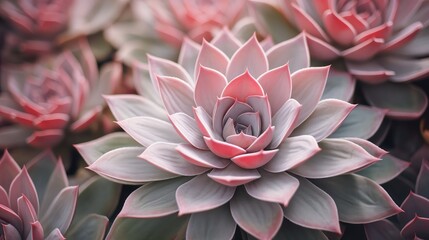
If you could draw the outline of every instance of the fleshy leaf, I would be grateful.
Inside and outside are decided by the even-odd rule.
[[[329,71],[329,67],[313,67],[301,69],[296,72],[292,74],[292,98],[298,101],[302,105],[302,109],[298,118],[297,123],[298,125],[304,121],[312,113],[314,109],[317,105],[323,93],[326,83]]]
[[[199,73],[197,78],[194,95],[195,103],[199,106],[203,107],[207,113],[212,113],[217,99],[221,94],[223,90],[227,84],[227,81],[224,75],[212,69],[204,67],[200,67]]]
[[[323,14],[323,15],[322,19],[327,32],[331,37],[332,38],[341,45],[345,45],[346,46],[351,44],[355,38],[356,36],[356,32],[352,25],[346,21],[343,17],[339,16],[337,13],[330,10],[326,10]]]
[[[278,203],[272,203],[263,201],[250,197],[244,190],[240,190],[235,195],[233,199],[231,200],[230,205],[232,216],[237,224],[243,229],[255,237],[261,239],[269,239],[273,238],[280,228],[283,221],[283,211]]]
[[[399,159],[390,154],[385,154],[381,160],[369,166],[364,169],[355,173],[368,178],[374,181],[379,184],[385,183],[395,178],[410,165],[409,163]]]
[[[144,150],[144,148],[138,147],[123,147],[111,151],[101,156],[98,160],[87,168],[96,172],[102,176],[119,183],[136,184],[141,184],[147,182],[168,179],[178,177],[175,174],[165,171],[138,157]]]
[[[34,184],[25,166],[12,182],[10,186],[9,195],[9,201],[11,208],[12,209],[16,211],[18,210],[17,201],[22,195],[25,195],[31,203],[35,210],[37,214],[39,210],[39,200],[37,192]]]
[[[327,99],[319,102],[311,115],[297,128],[293,132],[291,136],[310,135],[314,137],[318,142],[322,140],[328,136],[337,129],[350,112],[356,106],[340,100],[334,99]]]
[[[41,217],[40,221],[44,228],[44,232],[50,232],[54,230],[54,229],[58,229],[61,233],[65,233],[69,226],[72,220],[74,213],[76,205],[78,193],[78,187],[74,186],[72,187],[68,187],[63,189],[56,197],[52,202],[50,206],[44,214]]]
[[[330,178],[313,180],[316,185],[330,195],[334,200],[338,209],[340,221],[356,224],[360,224],[374,222],[383,219],[401,212],[401,209],[395,204],[386,191],[373,181],[361,176],[353,174],[349,174]]]
[[[171,122],[180,136],[195,147],[199,149],[206,150],[208,149],[205,142],[204,143],[203,135],[197,125],[197,121],[193,118],[181,112],[177,112],[169,116]]]
[[[221,33],[216,34],[212,40],[211,43],[219,49],[224,53],[225,53],[230,59],[233,55],[239,48],[242,44],[241,43],[228,29],[229,28],[224,28],[219,32]]]
[[[254,95],[259,96],[263,96],[264,94],[262,87],[250,73],[245,69],[244,71],[231,80],[227,86],[223,90],[221,96],[224,97],[230,97],[236,99],[241,102],[246,102],[247,97]]]
[[[47,129],[49,130],[36,131],[26,139],[27,143],[35,147],[47,148],[48,147],[53,146],[58,144],[63,137],[64,135],[63,130],[55,129]]]
[[[268,63],[267,58],[264,51],[256,38],[256,35],[254,35],[236,51],[234,55],[232,56],[227,68],[226,76],[228,80],[232,80],[243,73],[247,71],[254,77],[252,78],[257,78],[268,70]]]
[[[179,65],[183,66],[186,71],[187,71],[189,75],[193,75],[195,71],[195,64],[197,60],[198,55],[200,51],[201,46],[190,39],[188,38],[184,38],[180,51],[179,58],[178,56],[178,61]]]
[[[113,95],[105,96],[106,101],[116,120],[120,121],[129,118],[140,116],[152,117],[157,118],[163,120],[167,120],[167,114],[165,110],[161,107],[154,103],[149,99],[140,96],[134,95],[128,95],[125,94],[121,95]]]
[[[166,76],[157,76],[157,82],[159,86],[161,95],[165,108],[169,114],[173,114],[177,112],[182,112],[190,116],[193,114],[192,107],[195,105],[193,97],[194,95],[193,89],[186,83],[182,80],[178,78]]]
[[[198,213],[193,213],[189,221],[186,234],[186,239],[232,239],[234,235],[236,227],[236,223],[232,217],[228,204],[219,207],[211,210]]]
[[[288,64],[291,73],[294,73],[299,70],[310,66],[310,55],[305,37],[302,33],[288,40],[275,45],[267,51],[267,56],[269,64],[269,69],[272,69]]]
[[[66,235],[67,239],[77,239],[84,240],[101,239],[104,237],[108,222],[109,222],[108,218],[104,216],[93,214],[89,214],[79,222],[77,226],[69,230]]]
[[[356,82],[355,78],[351,76],[348,72],[339,71],[337,70],[331,69],[329,73],[327,81],[326,86],[321,99],[327,99],[332,98],[341,100],[345,101],[349,101],[354,93]]]
[[[21,239],[21,236],[19,231],[11,224],[2,224],[2,230],[3,234],[2,237],[6,240],[12,239],[10,240],[17,239]]]
[[[326,139],[318,143],[322,150],[305,162],[290,170],[292,172],[298,175],[308,178],[324,178],[336,176],[354,171],[373,163],[379,160],[379,159],[371,155],[360,146],[352,142],[342,139]]]
[[[37,213],[36,213],[34,208],[31,204],[27,197],[23,195],[17,200],[18,208],[18,213],[20,217],[22,220],[24,231],[24,235],[28,235],[31,231],[32,225],[31,227],[31,223],[37,221]]]
[[[47,190],[46,188],[51,174],[45,174],[50,173],[54,171],[56,164],[58,160],[50,150],[45,150],[32,159],[26,166],[28,167],[28,171],[32,179],[37,191],[38,195],[42,198]]]
[[[206,137],[204,137],[204,139],[208,147],[213,153],[222,158],[232,158],[241,154],[243,154],[247,152],[242,148],[232,144],[214,139]]]
[[[305,135],[303,136],[291,137],[286,139],[279,147],[279,151],[273,159],[268,163],[264,167],[264,169],[270,172],[276,173],[283,172],[300,164],[310,158],[314,155],[321,150],[318,145],[316,141],[312,136]]]
[[[386,111],[378,108],[364,106],[362,105],[356,106],[344,120],[337,130],[328,137],[333,138],[354,137],[358,138],[367,139],[374,135],[380,126],[384,118]]]
[[[206,174],[213,180],[224,185],[233,187],[248,183],[256,179],[259,179],[261,176],[257,170],[253,169],[244,169],[232,163],[225,168],[223,169],[213,169],[210,173]]]
[[[400,83],[415,80],[423,79],[429,75],[428,64],[429,66],[429,59],[425,58],[418,59],[399,57],[387,56],[379,59],[380,63],[388,69],[393,71],[396,73],[391,78],[390,77],[391,81]]]
[[[263,171],[260,170],[261,178],[246,184],[245,185],[246,190],[249,195],[257,199],[264,201],[279,203],[283,204],[284,206],[288,205],[299,185],[299,181],[295,178],[285,172],[275,174]]]
[[[0,161],[0,172],[1,170],[0,179],[0,186],[2,186],[6,191],[10,191],[9,190],[10,185],[16,176],[20,173],[21,169],[19,166],[12,157],[6,149]]]
[[[208,170],[208,168],[197,166],[190,163],[181,157],[175,148],[179,145],[175,144],[162,142],[158,142],[149,146],[143,153],[139,155],[139,158],[152,164],[170,173],[185,176],[193,176],[201,174]]]
[[[275,150],[262,150],[258,152],[242,154],[231,158],[231,161],[235,163],[236,165],[245,169],[255,169],[260,167],[264,165],[268,162],[275,156],[278,151],[278,149],[273,149]]]
[[[235,187],[231,187],[220,184],[214,181],[208,177],[204,174],[205,175],[200,175],[187,182],[179,187],[176,192],[176,198],[177,204],[179,208],[179,215],[204,211],[210,210],[220,206],[228,202],[233,196],[235,191]],[[195,201],[196,198],[199,201]]]
[[[150,117],[134,117],[117,122],[129,135],[143,146],[147,147],[153,143],[158,142],[165,142],[180,143],[184,141],[176,132],[171,123],[154,118]]]
[[[63,163],[60,159],[57,163],[55,168],[51,175],[46,187],[48,190],[44,195],[41,202],[40,211],[42,212],[46,212],[48,208],[57,195],[58,194],[59,194],[61,190],[69,186],[68,180],[67,177]]]
[[[201,73],[201,67],[205,67],[209,69],[214,70],[223,75],[225,75],[229,61],[228,57],[221,51],[211,44],[204,40],[203,41],[202,46],[197,59],[195,63],[195,79],[198,79],[198,77]]]
[[[54,228],[56,229],[53,229],[45,239],[46,240],[65,240],[65,238],[62,234],[58,228]]]
[[[198,166],[210,168],[225,168],[230,162],[229,160],[222,158],[219,157],[215,155],[210,151],[201,150],[196,148],[189,144],[179,144],[176,148],[176,149],[181,156],[186,160],[191,163]]]
[[[189,178],[176,178],[168,180],[152,182],[144,185],[137,189],[128,196],[121,211],[117,217],[147,218],[162,217],[179,211],[176,201],[176,192],[177,188],[189,180]]]
[[[10,224],[20,232],[24,231],[23,230],[22,219],[11,209],[3,205],[0,205],[0,219],[2,219],[2,221]]]
[[[341,232],[340,228],[337,208],[333,199],[326,193],[304,178],[298,177],[299,182],[299,186],[288,206],[283,208],[284,214],[285,217],[294,223],[304,227],[340,233]]]
[[[375,157],[380,158],[388,153],[388,152],[384,150],[368,140],[367,140],[360,138],[344,138],[344,139],[352,142],[360,146],[371,155]]]
[[[153,56],[149,56],[148,59],[150,73],[150,77],[152,81],[155,86],[155,88],[159,90],[159,86],[155,83],[158,83],[157,76],[166,76],[173,77],[179,79],[184,83],[193,84],[193,81],[192,81],[190,76],[183,67],[176,63],[169,60],[167,60],[159,58]]]
[[[119,200],[121,189],[121,185],[99,176],[93,176],[88,180],[83,183],[79,186],[79,195],[77,200],[77,204],[73,220],[70,228],[78,227],[79,223],[87,216],[94,214],[106,216],[110,216],[117,206]],[[97,219],[93,219],[94,221]]]
[[[269,148],[273,149],[278,147],[292,132],[296,126],[299,117],[302,110],[302,106],[294,99],[290,99],[286,101],[272,118],[272,123],[275,127],[272,140],[269,146]]]
[[[270,103],[271,109],[272,114],[275,114],[288,99],[290,98],[292,89],[292,85],[288,63],[284,65],[279,67],[271,70],[265,73],[258,78],[258,81],[264,90],[265,93],[268,97]]]
[[[385,83],[374,85],[362,85],[362,89],[365,97],[372,106],[388,110],[386,116],[398,119],[416,119],[422,115],[428,104],[428,99],[424,92],[419,87],[409,84],[402,84],[386,82]]]
[[[31,230],[30,234],[34,240],[39,239],[43,239],[44,237],[43,227],[39,221],[34,221],[36,222],[31,223]]]
[[[126,133],[122,132],[115,132],[106,135],[94,140],[87,142],[74,145],[74,146],[89,166],[93,163],[104,154],[112,150],[123,147],[134,147],[141,146],[137,142]]]

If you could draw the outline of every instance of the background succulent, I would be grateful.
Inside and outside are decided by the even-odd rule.
[[[405,0],[391,1],[361,1],[357,0],[341,1],[295,1],[281,0],[276,4],[259,1],[252,1],[252,7],[255,18],[262,31],[271,33],[276,41],[282,41],[297,34],[297,31],[305,31],[311,56],[325,62],[334,63],[335,59],[340,58],[344,60],[345,66],[340,66],[362,82],[361,87],[364,97],[369,104],[381,108],[388,109],[387,116],[398,119],[415,119],[420,117],[426,109],[428,100],[423,90],[414,85],[407,82],[423,79],[429,75],[429,50],[423,42],[429,41],[427,12],[429,8],[429,1],[414,1],[410,2]]]
[[[102,94],[112,93],[116,85],[121,78],[121,66],[117,63],[106,63],[99,74],[95,59],[86,41],[81,41],[78,48],[74,51],[68,51],[56,57],[45,62],[40,62],[36,65],[22,66],[7,71],[7,77],[3,80],[4,91],[0,98],[0,116],[11,124],[0,127],[0,146],[9,147],[28,144],[37,147],[45,147],[57,145],[63,138],[66,131],[76,132],[84,130],[90,126],[97,118],[103,109],[104,103]]]
[[[37,156],[21,169],[6,150],[0,161],[0,219],[2,226],[0,233],[0,239],[36,239],[65,239],[64,236],[76,239],[102,239],[108,222],[107,218],[97,214],[102,213],[110,214],[117,202],[119,186],[100,179],[88,181],[84,187],[70,186],[61,160],[57,161],[51,153],[47,151]],[[87,189],[91,188],[92,193],[88,193],[94,197],[102,191],[107,191],[101,187],[108,187],[107,194],[103,194],[104,200],[96,202],[87,199],[88,195]],[[90,210],[84,206],[77,207],[77,203],[84,205],[99,204]]]
[[[2,0],[0,3],[0,17],[7,22],[5,34],[5,50],[1,57],[7,57],[7,61],[18,61],[24,59],[28,60],[53,51],[56,46],[55,39],[67,28],[69,19],[69,7],[73,4],[73,0],[56,0],[52,1],[40,0],[21,1],[9,0]]]

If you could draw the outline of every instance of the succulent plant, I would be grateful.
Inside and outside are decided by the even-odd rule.
[[[161,1],[149,1],[149,5],[154,13],[155,19],[155,29],[161,37],[167,42],[175,46],[180,47],[185,36],[195,41],[200,42],[204,39],[211,40],[213,36],[213,31],[226,26],[232,27],[235,22],[243,11],[246,0],[241,0],[199,1],[179,0],[177,1],[167,0]]]
[[[426,158],[422,163],[419,174],[416,181],[415,192],[410,192],[408,196],[401,205],[403,212],[398,214],[398,224],[401,230],[398,229],[395,224],[388,220],[384,220],[377,222],[365,225],[365,230],[369,240],[382,239],[412,239],[416,240],[421,239],[429,239],[429,228],[428,230],[429,222],[429,176],[429,162]]]
[[[339,222],[356,223],[369,223],[396,214],[400,210],[381,187],[372,180],[354,173],[380,160],[386,152],[366,140],[354,137],[360,133],[353,130],[354,124],[341,124],[355,106],[339,99],[321,99],[328,77],[329,67],[309,67],[308,49],[303,35],[276,45],[265,52],[254,36],[242,44],[226,28],[210,42],[204,41],[202,46],[185,40],[178,63],[149,56],[149,72],[154,91],[149,91],[147,79],[140,79],[138,88],[148,91],[144,96],[128,95],[106,96],[107,102],[119,124],[129,136],[118,133],[76,146],[93,171],[113,181],[130,184],[145,184],[130,194],[108,234],[108,240],[126,234],[128,239],[180,237],[185,234],[188,239],[231,239],[238,226],[250,235],[262,239],[269,239],[285,233],[289,230],[315,237],[326,237],[322,230],[341,234]],[[165,231],[158,231],[161,226],[173,226]]]
[[[297,1],[281,0],[279,5],[275,6],[259,1],[252,1],[253,13],[261,28],[276,36],[278,41],[283,40],[286,36],[295,35],[296,30],[305,31],[310,52],[312,57],[331,63],[338,58],[342,58],[349,73],[362,82],[363,93],[369,104],[381,108],[389,109],[387,116],[399,119],[414,119],[420,117],[426,108],[429,101],[423,90],[407,82],[426,78],[429,74],[429,50],[423,42],[429,41],[429,33],[427,13],[429,6],[429,1],[408,1],[404,0],[392,1],[361,1],[357,0],[339,1]],[[286,32],[281,35],[277,32]]]
[[[46,62],[41,62],[35,65],[19,66],[15,69],[3,69],[9,72],[3,82],[4,90],[0,97],[0,116],[11,123],[0,128],[0,146],[9,147],[26,144],[37,147],[50,147],[59,143],[67,131],[76,132],[84,130],[97,119],[99,113],[103,110],[104,102],[102,95],[111,93],[121,76],[121,66],[117,63],[109,63],[104,65],[99,75],[97,64],[87,43],[82,40],[75,51],[67,51],[57,57]]]
[[[64,235],[73,239],[102,239],[108,222],[107,218],[95,213],[111,213],[117,202],[118,186],[105,181],[93,179],[87,181],[85,187],[70,186],[61,160],[57,161],[49,151],[45,151],[36,157],[21,169],[9,153],[5,151],[0,161],[0,221],[2,225],[0,229],[0,239],[8,240],[31,239],[37,240],[48,239],[65,239]],[[100,188],[96,185],[102,185],[108,194],[102,194],[105,198],[101,201],[95,202],[86,198],[88,194],[93,197],[100,193]],[[96,203],[108,210],[99,211],[100,207],[94,207],[89,211],[83,206],[77,206],[77,203],[89,205]],[[88,193],[87,189],[91,189],[92,193]],[[108,186],[111,190],[106,190]]]
[[[55,38],[67,28],[69,17],[69,7],[73,4],[73,0],[54,0],[52,1],[40,0],[20,1],[10,0],[2,0],[0,3],[0,16],[8,23],[5,38],[5,55],[8,61],[19,60],[19,57],[30,58],[50,52],[56,47]]]

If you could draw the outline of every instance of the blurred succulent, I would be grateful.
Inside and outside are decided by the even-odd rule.
[[[429,162],[426,158],[423,162],[416,182],[415,191],[410,193],[401,206],[403,212],[398,214],[398,220],[401,231],[392,222],[385,220],[369,224],[364,227],[367,235],[368,240],[389,239],[389,240],[412,239],[416,240],[421,239],[429,239]]]
[[[66,174],[61,160],[56,161],[53,155],[47,151],[39,155],[21,169],[6,150],[0,161],[0,221],[3,225],[0,229],[0,239],[11,239],[15,240],[24,239],[65,239],[65,237],[72,239],[102,239],[108,222],[107,218],[95,213],[102,212],[110,214],[112,210],[116,205],[118,197],[112,194],[118,194],[118,186],[105,181],[93,180],[87,182],[85,187],[69,186]],[[108,194],[102,194],[106,199],[97,202],[91,201],[86,197],[88,188],[92,188],[91,196],[107,190]],[[92,211],[87,211],[84,206],[77,207],[77,203],[85,205],[98,204],[108,209],[100,212],[100,208],[94,205]],[[112,189],[101,189],[95,184],[101,184]]]
[[[21,57],[26,58],[30,58],[50,52],[56,47],[55,38],[67,28],[69,17],[69,10],[74,0],[51,0],[53,1],[41,0],[18,1],[14,0],[0,0],[0,16],[8,23],[5,38],[5,51],[2,57],[7,57],[7,61],[17,61]]]
[[[231,27],[234,35],[240,39],[246,40],[255,32],[256,28],[252,19],[248,16],[247,11],[246,4],[248,0],[193,1],[185,0],[132,0],[130,4],[129,12],[126,16],[133,16],[133,19],[125,19],[114,24],[107,28],[104,35],[107,40],[115,47],[119,49],[116,55],[117,59],[131,66],[135,60],[146,62],[146,54],[150,54],[155,56],[172,60],[176,60],[182,43],[185,38],[191,39],[201,45],[203,38],[209,41],[213,38],[213,35],[224,27]]]
[[[197,42],[201,42],[203,39],[212,40],[214,30],[220,29],[224,26],[232,27],[235,22],[243,11],[246,0],[200,0],[196,1],[184,0],[165,0],[161,1],[155,0],[150,1],[146,1],[154,12],[155,20],[155,29],[163,40],[175,46],[180,47],[184,38],[187,37]]]
[[[400,209],[377,183],[354,172],[377,162],[385,152],[370,142],[354,136],[361,134],[353,121],[341,124],[356,106],[337,99],[321,99],[327,82],[329,67],[309,67],[308,49],[303,34],[264,51],[255,36],[243,44],[224,28],[210,43],[204,40],[202,46],[185,40],[178,63],[150,56],[148,61],[151,83],[156,91],[150,92],[147,79],[139,79],[137,89],[148,91],[143,97],[134,95],[118,95],[106,97],[108,104],[119,124],[127,134],[116,134],[76,146],[93,171],[113,181],[130,184],[145,184],[130,194],[106,238],[140,239],[145,238],[164,239],[179,238],[186,234],[186,239],[232,239],[237,226],[249,234],[260,239],[270,239],[290,232],[326,239],[324,231],[341,234],[339,221],[350,223],[370,223],[398,213]],[[168,226],[168,230],[158,230]]]
[[[340,57],[345,60],[345,64],[350,74],[363,82],[362,89],[366,100],[373,106],[389,109],[388,116],[401,119],[411,119],[420,117],[427,105],[427,97],[421,89],[406,82],[425,78],[429,73],[429,49],[425,43],[429,40],[429,20],[428,16],[429,6],[429,1],[411,1],[403,0],[381,1],[364,1],[356,0],[338,1],[319,0],[311,1],[281,0],[277,7],[261,1],[252,1],[253,13],[261,28],[277,37],[277,41],[295,35],[296,30],[305,31],[311,56],[320,60],[331,62]],[[286,33],[278,34],[282,31]]]
[[[49,61],[38,63],[40,65],[20,66],[13,70],[5,69],[8,73],[3,85],[5,90],[0,97],[0,115],[11,124],[0,128],[0,146],[9,147],[26,144],[37,147],[50,147],[59,143],[67,131],[76,132],[84,130],[96,120],[105,103],[102,94],[111,94],[121,76],[121,65],[117,63],[104,64],[99,75],[95,59],[87,43],[82,40],[75,51],[68,51]]]

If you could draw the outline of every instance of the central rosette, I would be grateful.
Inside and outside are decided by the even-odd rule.
[[[271,107],[268,99],[259,83],[247,71],[245,73],[237,77],[227,84],[216,101],[212,111],[203,107],[197,107],[195,110],[195,118],[197,121],[200,129],[204,136],[204,140],[210,150],[219,157],[231,159],[234,163],[243,168],[252,169],[260,167],[267,163],[276,154],[277,150],[269,150],[275,147],[270,145],[273,139],[273,128],[271,118]],[[207,70],[202,70],[203,75]],[[207,113],[211,111],[211,116]]]
[[[168,134],[170,142],[164,143],[165,139],[160,136],[160,141],[151,145],[140,157],[164,169],[169,167],[174,173],[180,168],[190,175],[206,173],[209,178],[223,185],[234,186],[244,185],[260,178],[265,174],[283,172],[297,165],[302,161],[317,153],[320,149],[317,145],[317,140],[322,139],[335,129],[337,125],[321,130],[314,128],[316,132],[326,132],[326,134],[316,134],[316,138],[309,136],[313,130],[311,121],[306,121],[318,106],[325,85],[329,67],[296,69],[296,64],[289,65],[288,61],[279,61],[274,52],[266,55],[260,44],[254,36],[234,53],[230,53],[230,58],[210,43],[204,42],[193,69],[188,72],[176,64],[174,70],[168,69],[175,64],[154,57],[149,58],[150,75],[159,93],[171,124],[175,133]],[[313,150],[301,154],[298,159],[290,156],[294,151],[287,150],[297,146],[295,142],[305,141]],[[168,122],[151,120],[153,128],[166,129]],[[288,44],[306,43],[303,38],[298,38]],[[128,124],[120,123],[124,128],[131,132]],[[324,112],[324,101],[319,108]],[[344,104],[345,109],[351,109],[349,104]],[[148,143],[143,137],[141,142]],[[281,49],[287,45],[276,47]],[[156,157],[162,152],[162,157]],[[182,158],[177,158],[178,152]],[[295,72],[291,74],[293,68]]]

